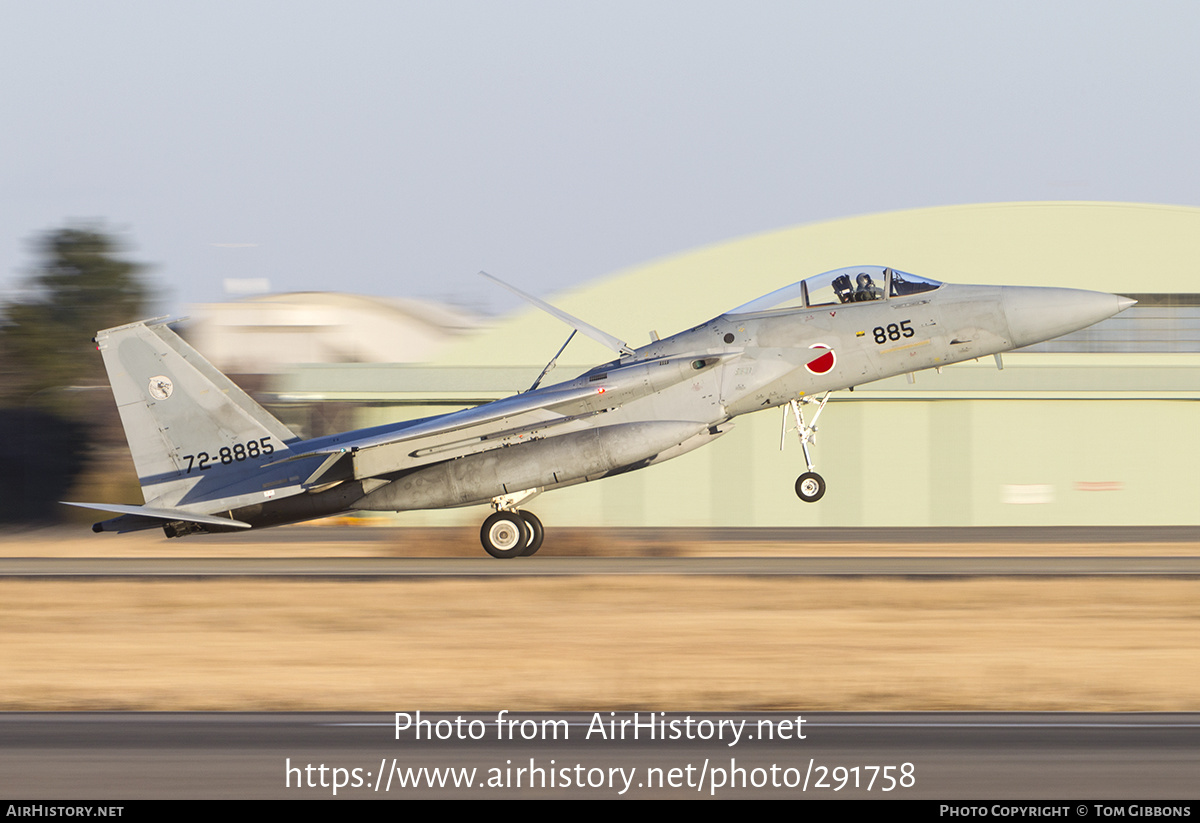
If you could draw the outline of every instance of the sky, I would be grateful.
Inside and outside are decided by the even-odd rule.
[[[978,202],[1042,200],[1104,200],[1200,205],[1200,61],[1196,57],[1200,4],[1192,2],[701,2],[374,1],[28,2],[0,2],[0,299],[16,299],[33,265],[36,238],[63,225],[94,225],[119,235],[129,258],[148,264],[162,313],[185,314],[189,304],[227,300],[226,280],[268,280],[273,291],[333,290],[388,297],[425,297],[496,313],[516,307],[515,299],[475,275],[483,269],[541,296],[653,259],[783,227],[881,211]]]

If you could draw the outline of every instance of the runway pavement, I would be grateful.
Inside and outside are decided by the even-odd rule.
[[[766,541],[801,544],[846,543],[874,543],[885,545],[956,543],[1200,543],[1200,526],[1106,526],[1003,526],[935,527],[626,527],[579,529],[606,535],[616,541],[707,543]],[[203,543],[288,542],[322,542],[351,539],[362,542],[397,540],[412,530],[401,527],[362,527],[301,525],[208,535],[199,538]],[[87,537],[86,529],[76,528],[72,533]],[[560,531],[560,524],[549,528],[552,533]],[[112,534],[99,539],[113,540]],[[477,531],[472,527],[464,531],[470,533]]]
[[[499,561],[489,558],[160,558],[0,558],[0,578],[70,579],[77,578],[298,578],[331,579],[529,577],[682,575],[699,576],[989,577],[1082,577],[1115,576],[1195,578],[1200,575],[1200,556],[1099,557],[803,557],[629,558],[533,557]]]
[[[1200,714],[803,713],[711,714],[672,710],[629,712],[422,714],[408,708],[399,733],[395,714],[271,714],[15,713],[0,715],[0,795],[46,801],[72,798],[115,801],[148,798],[342,798],[407,799],[417,797],[523,798],[721,798],[1018,800],[1073,804],[1091,800],[1160,801],[1196,798],[1200,759]]]

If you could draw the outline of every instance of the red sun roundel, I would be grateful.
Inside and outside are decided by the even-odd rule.
[[[836,357],[832,348],[824,344],[813,344],[809,348],[814,351],[815,357],[805,364],[805,368],[811,373],[816,374],[825,374],[832,370],[836,361]]]

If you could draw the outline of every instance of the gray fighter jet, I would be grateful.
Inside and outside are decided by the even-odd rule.
[[[522,506],[546,491],[647,467],[704,446],[727,432],[739,415],[779,406],[794,416],[807,467],[794,486],[801,501],[816,502],[825,492],[825,481],[814,471],[808,445],[830,393],[884,378],[992,355],[1038,343],[1088,326],[1132,306],[1133,300],[1108,293],[1052,288],[951,285],[876,265],[829,271],[758,298],[693,328],[636,348],[504,283],[514,292],[615,351],[617,357],[566,382],[540,387],[554,359],[526,392],[458,412],[302,441],[161,322],[140,322],[101,331],[95,338],[104,360],[144,493],[145,505],[72,504],[121,514],[92,528],[120,533],[162,526],[168,537],[272,526],[353,511],[399,511],[490,504],[494,511],[482,524],[481,540],[486,551],[497,559],[533,555],[543,543],[543,524]],[[814,404],[812,420],[804,421],[803,405]]]

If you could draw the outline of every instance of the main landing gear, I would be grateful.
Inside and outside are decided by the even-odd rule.
[[[830,392],[826,392],[820,399],[805,397],[791,400],[788,406],[784,406],[783,428],[781,434],[781,451],[785,445],[788,428],[788,413],[789,407],[795,419],[795,430],[798,434],[808,471],[799,476],[795,484],[795,493],[801,500],[811,503],[822,499],[826,489],[826,484],[823,478],[815,472],[808,446],[810,442],[815,442],[816,423],[830,396]],[[801,405],[817,403],[817,409],[813,416],[811,424],[805,423]]]
[[[480,534],[482,546],[489,555],[501,560],[520,556],[532,556],[540,549],[544,536],[544,528],[539,518],[531,512],[516,509],[517,503],[531,500],[538,492],[530,494],[509,496],[493,499],[493,505],[497,510],[483,522]]]

